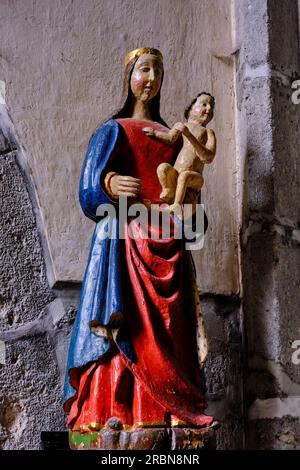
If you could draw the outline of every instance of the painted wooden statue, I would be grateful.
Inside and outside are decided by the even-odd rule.
[[[201,427],[213,426],[213,417],[203,414],[206,406],[202,390],[200,367],[206,356],[207,346],[191,255],[184,248],[184,240],[176,238],[171,234],[167,240],[139,237],[140,226],[131,221],[137,237],[126,236],[129,222],[124,224],[125,238],[118,237],[119,217],[97,216],[97,208],[103,204],[112,204],[118,212],[119,199],[126,196],[131,201],[150,201],[154,204],[163,204],[160,196],[162,188],[156,172],[159,165],[173,165],[182,145],[182,139],[177,138],[177,144],[171,146],[159,139],[148,137],[143,129],[148,126],[160,133],[170,131],[160,116],[160,95],[164,72],[162,54],[155,48],[139,48],[126,55],[123,100],[121,109],[97,129],[90,141],[83,166],[80,184],[80,201],[84,214],[96,223],[82,289],[80,304],[71,339],[66,377],[64,408],[68,415],[67,425],[71,433],[84,433],[90,441],[88,446],[93,447],[94,436],[114,417],[123,429],[182,426]],[[206,101],[211,117],[213,106],[209,95],[201,95]],[[147,229],[150,234],[160,228],[149,222]],[[108,226],[115,236],[104,237],[103,232]],[[185,129],[176,128],[177,133],[186,135]],[[205,142],[213,140],[208,132]]]

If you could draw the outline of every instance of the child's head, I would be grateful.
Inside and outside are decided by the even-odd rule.
[[[212,119],[214,115],[215,98],[209,93],[203,91],[196,96],[185,110],[184,115],[187,120],[190,118],[197,118],[197,120],[200,120],[201,124],[205,125],[209,123]]]

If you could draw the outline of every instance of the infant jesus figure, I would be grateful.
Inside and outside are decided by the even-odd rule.
[[[169,210],[177,213],[179,207],[183,204],[189,202],[186,197],[187,190],[190,190],[197,198],[204,183],[203,172],[204,165],[212,162],[215,156],[216,150],[216,139],[214,131],[205,127],[212,119],[214,115],[215,98],[207,92],[201,92],[191,103],[186,109],[184,115],[187,120],[186,124],[181,123],[177,123],[171,128],[169,132],[161,132],[148,127],[143,128],[143,131],[147,136],[155,138],[170,145],[174,145],[183,134],[183,145],[178,155],[174,166],[167,163],[160,164],[157,169],[157,174],[163,190],[160,195],[161,199],[170,205]]]

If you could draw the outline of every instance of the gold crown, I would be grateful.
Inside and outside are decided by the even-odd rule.
[[[158,49],[146,47],[144,48],[138,48],[131,51],[125,56],[124,63],[125,67],[127,66],[129,62],[131,62],[134,58],[139,57],[143,54],[152,54],[157,56],[162,63],[163,61],[163,56],[161,52]]]

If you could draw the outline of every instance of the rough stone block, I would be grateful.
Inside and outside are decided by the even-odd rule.
[[[30,338],[6,344],[6,365],[0,365],[0,381],[1,385],[0,396],[0,419],[1,431],[0,447],[7,450],[36,449],[40,448],[40,433],[44,430],[52,431],[63,430],[65,426],[65,418],[62,408],[62,391],[55,359],[55,353],[45,333]]]
[[[258,354],[273,360],[279,360],[280,356],[280,346],[278,326],[279,316],[279,310],[277,298],[277,289],[275,275],[277,260],[274,250],[274,244],[275,234],[263,233],[258,233],[251,236],[248,242],[245,254],[244,263],[244,282],[246,287],[244,298],[244,313],[247,342],[247,350],[248,354]]]
[[[267,213],[273,213],[274,209],[274,159],[272,143],[272,114],[270,90],[270,80],[263,78],[256,78],[254,79],[247,79],[240,83],[240,106],[247,127],[247,131],[245,137],[245,163],[244,174],[241,175],[245,182],[244,194],[247,202],[246,206],[249,212],[256,211]]]
[[[259,449],[260,450],[294,450],[300,448],[300,431],[299,418],[294,418],[286,416],[282,418],[255,420],[249,422],[247,432],[247,448],[253,450]]]
[[[15,160],[15,153],[3,156],[0,160],[0,173],[1,195],[0,217],[1,221],[0,230],[0,330],[6,330],[11,327],[15,327],[38,318],[44,308],[54,299],[54,295],[50,290],[47,282],[46,273],[40,239],[32,206],[23,177]]]
[[[216,444],[215,443],[215,433],[213,430],[197,429],[179,428],[175,428],[171,430],[171,450],[193,450],[214,449]]]
[[[247,408],[251,406],[251,405],[257,398],[263,400],[280,396],[282,395],[282,390],[281,392],[280,386],[276,378],[270,371],[266,370],[252,370],[247,369],[247,373],[245,376],[244,388],[245,392],[245,401],[244,403]]]
[[[226,417],[226,418],[222,423],[221,428],[217,431],[216,436],[216,446],[217,450],[242,450],[244,447],[244,423],[243,418],[241,414],[241,409],[239,409],[237,413]],[[225,415],[226,413],[226,407],[225,409]]]
[[[241,336],[239,321],[239,302],[235,299],[223,297],[206,297],[201,299],[204,320],[206,327],[208,339],[208,347],[209,353],[204,368],[204,373],[208,399],[214,400],[223,399],[226,394],[226,387],[233,383],[237,384],[241,381],[240,372]]]
[[[234,3],[234,11],[236,31],[236,45],[239,49],[238,60],[240,64],[246,63],[254,67],[269,61],[269,52],[267,47],[268,41],[268,23],[266,20],[268,13],[268,4],[267,0],[236,0]]]
[[[280,362],[286,373],[294,382],[300,384],[300,365],[292,363],[292,356],[295,349],[292,348],[293,341],[300,340],[300,318],[299,314],[300,298],[300,278],[299,274],[300,258],[300,251],[299,246],[287,243],[278,243],[276,248],[278,259],[276,274],[276,279],[278,294],[278,303],[280,315],[279,320],[280,352]]]
[[[244,266],[244,281],[246,286],[244,302],[244,311],[247,340],[248,354],[255,354],[282,364],[295,378],[300,376],[291,362],[292,351],[291,344],[297,337],[300,324],[298,308],[300,303],[299,298],[299,278],[297,274],[300,263],[300,256],[299,249],[289,239],[274,232],[270,232],[266,230],[252,235],[248,241]]]
[[[281,2],[273,1],[269,2],[268,8],[269,20],[269,31],[270,37],[269,41],[271,62],[274,69],[284,73],[291,77],[299,73],[299,36],[298,23],[296,19],[298,15],[298,9],[297,0],[285,0],[284,9]]]
[[[300,104],[294,104],[291,99],[292,92],[291,83],[288,85],[283,84],[280,79],[272,79],[271,84],[273,120],[272,118],[273,136],[274,180],[274,192],[275,216],[284,223],[297,227],[300,223],[300,170],[299,153],[300,129],[299,125],[300,119]]]
[[[235,449],[242,448],[243,440],[242,397],[242,370],[240,316],[239,300],[235,297],[217,296],[206,296],[201,298],[201,302],[205,324],[207,329],[209,352],[203,370],[203,379],[206,389],[206,397],[208,405],[206,413],[212,415],[221,422],[221,427],[217,432],[217,449]]]

